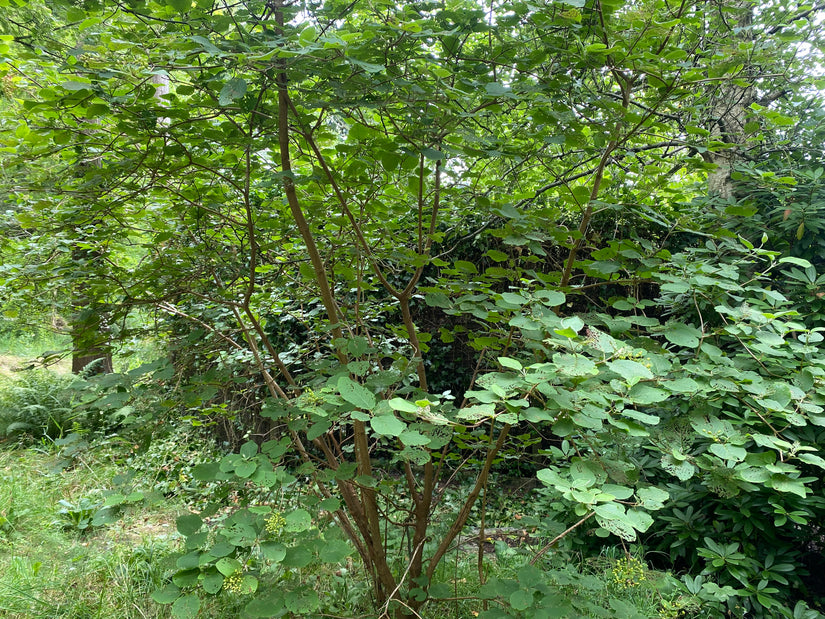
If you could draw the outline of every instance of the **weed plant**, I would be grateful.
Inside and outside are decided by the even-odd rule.
[[[30,440],[55,439],[67,433],[78,420],[80,414],[76,406],[76,392],[71,388],[76,379],[71,376],[59,375],[47,370],[40,369],[21,372],[12,377],[0,377],[0,436],[27,436]]]

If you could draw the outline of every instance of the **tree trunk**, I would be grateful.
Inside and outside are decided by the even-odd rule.
[[[727,200],[735,198],[735,185],[732,174],[736,165],[741,158],[742,150],[746,140],[745,125],[747,121],[747,112],[754,99],[754,90],[752,86],[742,86],[729,81],[723,81],[711,95],[711,109],[712,119],[710,127],[711,139],[733,144],[728,148],[708,153],[707,159],[717,167],[708,173],[708,194]],[[752,23],[752,5],[749,1],[735,0],[729,5],[733,10],[735,21],[731,24],[725,23],[730,30],[731,47],[735,48],[737,42],[752,37],[749,27]],[[742,72],[748,73],[746,65]],[[745,75],[745,80],[751,76]]]
[[[108,331],[105,308],[102,304],[90,297],[84,292],[82,282],[73,289],[74,312],[70,320],[72,343],[72,373],[77,374],[84,372],[91,374],[111,373],[113,369],[111,353],[108,344]],[[72,252],[72,259],[79,269],[94,268],[94,263],[103,259],[99,250],[82,249],[76,245]]]

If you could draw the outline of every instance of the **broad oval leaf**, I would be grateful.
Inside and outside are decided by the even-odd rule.
[[[238,572],[242,569],[241,563],[236,559],[229,557],[224,557],[216,562],[215,566],[221,574],[228,577]]]
[[[180,534],[186,536],[192,535],[198,531],[203,524],[203,520],[197,514],[186,514],[177,518],[176,523],[177,529]]]
[[[177,619],[194,619],[197,615],[200,608],[200,598],[195,594],[189,594],[178,598],[173,604],[172,609],[173,616]]]
[[[373,393],[363,386],[355,382],[348,377],[342,376],[337,382],[338,389],[342,397],[348,402],[358,408],[366,410],[370,410],[374,408],[376,404],[376,400]]]
[[[676,345],[690,348],[694,348],[699,345],[702,334],[700,329],[674,321],[670,321],[665,325],[664,336],[670,342]]]
[[[406,424],[397,418],[392,414],[383,414],[372,417],[370,421],[371,428],[377,433],[386,436],[398,437],[406,428]]]
[[[152,592],[151,597],[157,604],[171,604],[181,596],[181,592],[180,588],[171,583],[170,583],[161,589]]]
[[[652,379],[653,375],[651,371],[641,363],[631,360],[624,359],[607,362],[609,369],[618,374],[629,384],[635,384],[643,379]]]

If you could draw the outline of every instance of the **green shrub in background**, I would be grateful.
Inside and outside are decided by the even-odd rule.
[[[62,319],[58,317],[44,317],[33,323],[25,323],[18,319],[9,318],[5,315],[0,315],[0,354],[29,358],[29,359],[41,356],[49,356],[59,351],[63,351],[70,348],[70,336],[65,333],[58,332],[60,328],[65,326]],[[3,308],[6,313],[14,313],[6,304]]]
[[[0,437],[17,437],[25,441],[47,439],[52,442],[70,434],[107,436],[116,430],[140,428],[143,434],[150,419],[154,419],[158,397],[146,391],[146,386],[139,382],[142,373],[110,374],[86,377],[59,373],[47,369],[40,368],[17,372],[8,377],[0,377]]]
[[[189,422],[170,420],[163,425],[164,431],[158,431],[141,444],[135,444],[132,452],[126,460],[129,471],[135,480],[140,480],[140,485],[167,496],[183,496],[196,501],[201,498],[212,497],[215,488],[196,483],[193,479],[193,471],[196,466],[219,458],[220,450],[211,436],[202,428],[193,428]]]
[[[0,378],[0,436],[10,437],[16,436],[30,440],[37,440],[45,438],[52,440],[59,438],[70,431],[74,425],[83,423],[84,411],[78,407],[77,376],[61,375],[44,369],[22,371],[9,378]]]

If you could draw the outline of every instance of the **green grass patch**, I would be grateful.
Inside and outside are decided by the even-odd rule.
[[[149,601],[149,594],[162,584],[166,559],[175,548],[174,526],[168,526],[180,509],[166,507],[149,514],[137,512],[128,513],[114,526],[86,531],[71,526],[60,516],[61,502],[78,503],[85,498],[97,499],[119,468],[109,453],[79,462],[69,471],[55,472],[56,454],[35,449],[0,450],[0,574],[0,616],[16,619],[66,617],[137,618],[166,617],[166,610]]]

